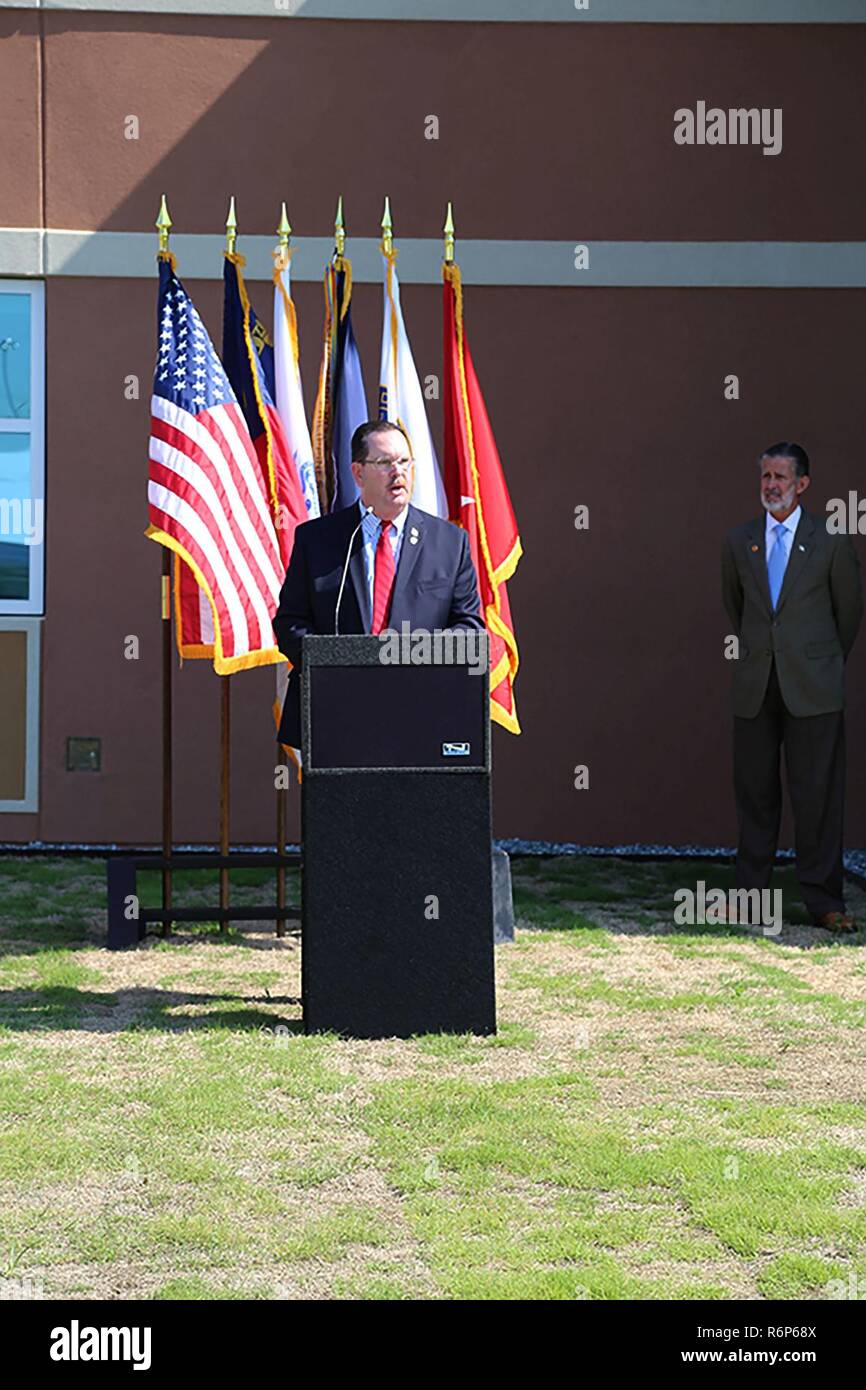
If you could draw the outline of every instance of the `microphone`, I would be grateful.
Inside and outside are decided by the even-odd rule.
[[[351,534],[348,544],[335,611],[335,635],[339,635],[339,612],[348,571],[353,543],[366,518],[374,509],[372,505],[368,506],[361,503],[361,518]]]

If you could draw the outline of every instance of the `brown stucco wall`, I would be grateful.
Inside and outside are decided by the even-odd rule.
[[[390,193],[398,235],[436,236],[447,198],[453,198],[463,237],[697,239],[861,239],[866,237],[866,155],[862,139],[862,74],[866,68],[866,26],[501,25],[205,19],[46,13],[48,110],[46,156],[49,225],[138,231],[152,226],[160,193],[169,190],[176,231],[214,231],[223,226],[228,192],[235,192],[243,225],[250,232],[271,232],[280,197],[287,197],[297,234],[323,234],[333,223],[336,193],[344,194],[350,233],[377,234],[384,192]],[[672,112],[701,98],[722,106],[784,107],[784,149],[770,158],[754,148],[675,146]],[[123,139],[123,119],[130,113],[140,117],[141,140]],[[424,118],[439,115],[440,139],[424,139]]]
[[[322,235],[332,223],[336,192],[344,193],[350,233],[373,235],[390,192],[398,235],[435,236],[449,196],[465,237],[866,239],[863,143],[846,135],[861,124],[866,28],[398,25],[47,15],[47,203],[49,226],[145,231],[167,191],[177,231],[218,231],[234,191],[244,233],[271,232],[280,198],[287,196],[301,256],[304,233]],[[862,483],[862,336],[866,291],[466,288],[467,327],[518,516],[525,554],[510,590],[522,657],[516,692],[524,736],[495,732],[495,833],[594,842],[730,842],[734,834],[719,562],[724,531],[758,511],[755,454],[778,437],[800,438],[813,455],[812,509]],[[159,836],[159,549],[144,539],[149,385],[154,355],[154,284],[145,281],[52,279],[48,285],[48,490],[40,816],[0,818],[2,839],[153,840]],[[218,681],[202,662],[176,673],[176,838],[214,839],[218,818]],[[233,835],[262,842],[273,835],[272,673],[235,677]],[[677,150],[672,141],[672,109],[703,97],[723,105],[784,105],[785,152],[773,160],[752,149]],[[866,844],[866,800],[862,792],[866,690],[866,635],[849,663],[849,844]],[[403,303],[420,374],[441,371],[441,290],[432,286],[403,286]],[[371,401],[377,378],[382,290],[357,284],[353,309]],[[321,328],[321,288],[296,285],[305,386],[311,404]],[[104,770],[98,775],[65,772],[67,735],[100,735]],[[219,341],[222,291],[218,281],[190,284],[211,333]],[[270,287],[250,285],[258,314],[270,321]],[[423,140],[424,115],[440,115],[440,142]],[[141,636],[141,660],[123,660],[123,637]],[[742,399],[724,401],[723,377],[738,373]],[[125,115],[140,116],[141,141],[122,139]],[[573,790],[573,767],[589,764],[590,791]],[[590,505],[590,531],[574,531],[576,504]],[[123,399],[127,374],[140,376],[140,401]],[[34,205],[19,193],[20,225],[35,222]],[[441,406],[432,404],[431,422],[441,442]],[[26,161],[5,151],[9,171]]]
[[[38,35],[39,16],[31,11],[0,11],[0,209],[0,226],[39,226],[42,222],[40,191],[40,93],[38,77],[39,48]]]

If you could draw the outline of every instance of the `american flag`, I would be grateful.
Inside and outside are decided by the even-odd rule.
[[[159,348],[153,390],[148,494],[150,523],[146,535],[171,549],[183,563],[175,566],[175,588],[178,647],[184,656],[212,656],[219,675],[284,660],[276,647],[271,621],[277,607],[283,575],[280,553],[260,466],[243,415],[205,327],[175,271],[173,257],[160,255],[158,311]]]

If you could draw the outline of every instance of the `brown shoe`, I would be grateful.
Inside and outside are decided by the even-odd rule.
[[[835,933],[849,933],[858,931],[853,914],[843,911],[832,911],[814,919],[814,925]]]

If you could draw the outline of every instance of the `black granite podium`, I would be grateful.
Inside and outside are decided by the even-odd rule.
[[[439,1032],[495,1033],[491,844],[489,689],[486,634],[481,634],[483,670],[454,644],[446,651],[413,654],[404,636],[401,650],[389,654],[381,638],[369,636],[312,636],[304,640],[302,679],[302,989],[305,1030],[368,1039]]]

